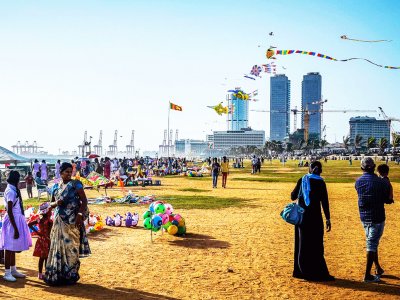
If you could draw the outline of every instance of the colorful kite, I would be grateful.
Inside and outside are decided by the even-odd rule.
[[[349,38],[345,35],[343,35],[342,34],[341,39],[354,41],[363,42],[390,42],[393,40],[362,40]]]
[[[263,64],[262,66],[265,73],[271,73],[276,74],[276,66],[273,62],[270,64]]]
[[[386,66],[377,64],[367,59],[363,58],[351,58],[339,60],[323,54],[315,52],[304,51],[300,50],[274,50],[270,48],[270,49],[267,50],[266,55],[267,59],[277,59],[273,56],[278,55],[279,55],[301,54],[320,57],[320,58],[324,58],[329,60],[338,61],[344,62],[352,60],[364,60],[376,66],[389,69],[400,69],[400,67]]]
[[[249,79],[256,80],[256,79],[250,76],[245,74],[244,77]]]
[[[262,68],[260,66],[256,65],[254,65],[251,70],[250,73],[250,74],[255,76],[257,77],[261,77],[259,76],[262,71]]]
[[[216,111],[218,115],[227,114],[229,113],[229,108],[226,106],[225,108],[222,104],[222,103],[221,101],[218,105],[214,106],[207,106],[207,107],[215,110],[215,113]]]
[[[250,100],[250,95],[242,91],[242,90],[237,89],[235,90],[229,90],[227,91],[233,93],[233,96],[237,98],[237,99],[246,100]]]

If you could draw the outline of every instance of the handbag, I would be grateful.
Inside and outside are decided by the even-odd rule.
[[[290,203],[285,206],[285,207],[280,214],[283,220],[290,224],[296,225],[300,225],[301,224],[303,219],[304,209],[301,207],[296,203]]]

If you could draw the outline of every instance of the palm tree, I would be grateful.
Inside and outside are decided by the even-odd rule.
[[[287,152],[291,152],[293,149],[293,143],[288,142],[287,144],[286,142],[286,150]]]
[[[378,141],[378,146],[380,150],[380,154],[383,154],[385,149],[388,147],[388,140],[385,138],[380,138]]]
[[[376,138],[374,137],[369,137],[367,141],[367,147],[369,151],[371,148],[375,148],[376,146]]]
[[[355,149],[358,149],[362,147],[363,141],[362,142],[363,138],[361,135],[357,134],[355,137],[354,141],[354,145]]]
[[[350,145],[350,137],[348,134],[347,136],[343,136],[343,143],[346,150],[348,150],[348,149]]]
[[[329,143],[325,140],[321,140],[320,144],[323,150]]]
[[[392,138],[393,154],[395,153],[396,148],[400,146],[400,135],[396,133],[393,132],[392,134]]]

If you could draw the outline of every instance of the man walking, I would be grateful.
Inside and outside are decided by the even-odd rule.
[[[394,201],[389,199],[389,185],[375,174],[375,164],[372,158],[367,157],[362,160],[361,164],[361,168],[364,172],[362,176],[356,180],[355,187],[358,194],[358,202],[360,217],[362,223],[365,231],[366,237],[367,258],[364,282],[376,282],[380,281],[380,276],[385,272],[379,264],[378,255],[378,250],[379,242],[384,230],[385,222],[385,212],[384,203],[390,204]],[[371,270],[373,263],[375,266],[375,276],[371,275]]]

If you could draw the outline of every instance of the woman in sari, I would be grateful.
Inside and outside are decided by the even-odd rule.
[[[90,250],[83,222],[88,213],[87,204],[87,200],[81,182],[76,180],[71,180],[72,172],[72,165],[68,163],[63,163],[60,168],[61,177],[61,181],[53,187],[52,206],[55,207],[54,214],[54,221],[50,236],[51,244],[46,266],[46,272],[44,278],[45,282],[50,285],[64,285],[76,283],[80,278],[79,274],[80,262],[79,257],[90,256]]]

